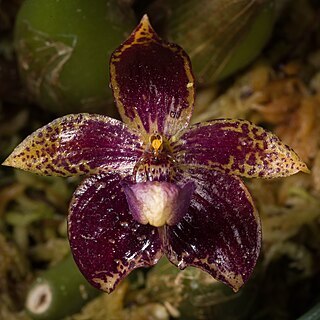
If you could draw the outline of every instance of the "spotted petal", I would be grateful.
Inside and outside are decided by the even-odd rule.
[[[300,171],[308,172],[306,165],[302,162],[294,151],[284,144],[273,134],[245,120],[229,120],[221,119],[194,125],[177,136],[172,138],[175,157],[179,162],[189,167],[205,168],[246,177],[256,177],[271,178],[288,176]]]
[[[143,225],[135,221],[129,211],[125,196],[120,185],[120,175],[110,173],[92,176],[86,179],[77,189],[70,204],[68,224],[70,246],[75,260],[80,270],[90,283],[94,286],[109,293],[114,290],[115,286],[129,273],[135,268],[154,265],[162,255],[160,238],[157,229],[148,225]]]
[[[184,180],[195,181],[196,187],[188,213],[184,217],[176,226],[166,227],[166,253],[170,261],[182,269],[188,266],[198,267],[206,271],[214,277],[230,286],[236,291],[247,281],[256,263],[259,254],[261,243],[261,228],[258,216],[249,193],[239,178],[214,171],[198,170],[185,175]]]
[[[124,174],[128,171],[132,169],[137,160],[142,155],[140,137],[120,121],[104,116],[98,115],[78,114],[65,116],[55,120],[47,125],[39,129],[29,136],[19,145],[15,149],[3,164],[44,175],[50,175],[67,176],[94,173],[110,170],[120,172]]]
[[[186,53],[179,46],[168,43],[159,38],[150,25],[148,18],[144,16],[140,23],[128,39],[112,54],[110,65],[111,84],[118,109],[124,122],[134,128],[151,133],[157,132],[169,136],[188,125],[192,113],[194,98],[194,78],[191,71],[190,61]]]

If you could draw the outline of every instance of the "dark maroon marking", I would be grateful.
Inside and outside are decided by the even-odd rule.
[[[174,167],[175,165],[171,156],[168,150],[165,149],[156,156],[150,151],[145,151],[140,159],[136,163],[133,171],[132,182],[160,181],[171,182],[173,178],[174,172]]]
[[[232,279],[228,279],[225,275],[231,272],[242,277],[243,283],[247,281],[257,261],[261,245],[261,227],[249,194],[239,178],[213,171],[203,171],[184,172],[184,177],[180,177],[180,183],[187,181],[194,181],[196,187],[188,212],[176,226],[166,228],[166,233],[168,241],[167,252],[168,258],[175,264],[181,268],[191,265],[202,268],[216,278],[234,288],[239,289],[231,285]],[[198,260],[208,259],[208,263],[214,263],[218,272],[205,263]]]
[[[115,79],[120,90],[120,96],[115,98],[120,100],[125,109],[125,115],[133,122],[136,111],[141,120],[146,131],[150,132],[149,121],[158,123],[158,133],[164,133],[165,119],[168,115],[175,114],[174,118],[179,118],[182,110],[189,107],[188,97],[189,93],[186,85],[189,83],[185,68],[185,61],[189,61],[188,57],[181,48],[175,45],[167,43],[159,39],[151,28],[150,31],[153,35],[153,40],[139,44],[135,44],[121,52],[122,47],[115,51],[114,56],[120,52],[120,55],[114,60],[111,59],[111,63],[115,66],[116,74],[112,75]],[[123,44],[128,45],[132,40],[132,36]]]
[[[111,277],[115,275],[117,279],[114,285],[110,289],[110,293],[114,288],[114,286],[130,272],[137,267],[148,266],[155,264],[161,256],[161,243],[157,229],[148,225],[142,225],[135,221],[129,211],[125,196],[120,185],[120,176],[115,174],[102,174],[87,178],[78,188],[74,194],[70,207],[70,212],[68,221],[69,231],[69,240],[74,258],[80,270],[91,284],[100,289],[100,285],[94,279],[96,278],[105,280],[107,276]],[[125,269],[121,269],[120,265],[123,265]]]
[[[173,144],[175,159],[181,163],[188,165],[204,165],[216,169],[220,169],[226,172],[230,169],[228,165],[232,163],[231,169],[237,174],[246,176],[250,174],[253,176],[267,177],[276,174],[276,166],[284,166],[291,157],[289,148],[288,158],[281,161],[280,157],[286,150],[286,148],[277,137],[273,137],[265,131],[261,133],[262,128],[255,128],[253,124],[246,123],[239,126],[239,120],[214,120],[206,125],[198,124],[186,129],[176,144]],[[277,146],[282,145],[282,153],[273,148],[275,143]],[[229,127],[238,128],[242,131],[230,130]],[[256,129],[250,132],[250,128]]]
[[[85,114],[80,114],[76,115],[69,115],[56,120],[44,127],[37,130],[35,134],[28,137],[25,141],[28,146],[25,150],[36,142],[38,149],[36,149],[36,169],[41,170],[39,166],[43,165],[43,170],[47,169],[47,172],[51,170],[55,173],[60,175],[87,174],[92,170],[96,173],[101,171],[110,170],[132,170],[137,160],[141,157],[142,151],[142,143],[138,135],[132,132],[126,125],[119,121],[105,116],[101,116]],[[41,135],[48,135],[48,139],[38,138]],[[55,168],[54,170],[47,165],[49,161]],[[60,130],[52,130],[56,126]]]

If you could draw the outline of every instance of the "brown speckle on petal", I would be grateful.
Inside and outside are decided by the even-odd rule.
[[[42,175],[69,176],[80,175],[86,175],[110,170],[125,174],[133,170],[134,165],[142,153],[140,136],[132,131],[119,121],[102,115],[77,114],[75,115],[68,115],[55,120],[47,125],[39,129],[25,139],[21,144],[17,146],[9,157],[5,161],[3,165],[11,166]]]
[[[213,169],[230,174],[246,177],[255,177],[268,178],[283,177],[291,175],[300,171],[309,172],[307,166],[298,156],[294,151],[280,141],[275,135],[248,121],[244,120],[235,120],[221,119],[197,124],[183,131],[179,136],[174,138],[172,143],[174,156],[180,163],[188,167]]]
[[[192,113],[194,100],[194,78],[192,74],[190,61],[183,49],[176,45],[160,39],[150,25],[148,18],[144,16],[140,23],[130,36],[112,55],[110,65],[111,85],[119,112],[124,122],[131,127],[150,134],[157,132],[166,136],[170,136],[188,125]]]

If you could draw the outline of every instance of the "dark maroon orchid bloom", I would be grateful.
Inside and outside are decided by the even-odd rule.
[[[145,16],[132,34],[112,55],[110,64],[112,89],[123,123],[107,116],[83,114],[65,116],[50,123],[26,138],[13,152],[4,164],[44,175],[70,176],[83,175],[88,176],[74,193],[70,206],[68,223],[70,244],[76,263],[89,282],[104,291],[111,292],[120,281],[135,268],[154,265],[164,253],[172,263],[181,269],[190,266],[199,267],[237,291],[248,279],[256,263],[261,245],[261,228],[258,216],[249,192],[238,176],[271,178],[288,176],[299,171],[308,171],[306,166],[293,151],[279,141],[276,136],[247,121],[221,119],[198,124],[188,127],[193,108],[194,96],[194,81],[188,56],[179,46],[160,40]]]

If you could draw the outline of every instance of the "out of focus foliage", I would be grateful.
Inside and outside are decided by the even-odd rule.
[[[80,313],[69,316],[75,320],[133,319],[256,319],[295,319],[306,311],[320,300],[320,92],[320,6],[318,1],[307,0],[285,1],[278,9],[278,18],[271,41],[257,60],[241,72],[228,79],[199,91],[193,122],[222,117],[246,118],[273,131],[285,142],[295,149],[311,169],[311,175],[299,174],[289,178],[272,181],[262,180],[251,180],[245,181],[252,192],[262,219],[263,233],[263,251],[254,276],[239,293],[235,294],[198,270],[190,269],[180,272],[164,261],[149,272],[140,271],[134,274],[111,295],[102,294],[84,306]],[[40,272],[54,265],[70,252],[66,234],[66,218],[69,200],[77,182],[73,179],[45,178],[6,168],[0,168],[0,319],[12,320],[29,319],[24,310],[25,297],[32,282]],[[0,4],[0,160],[4,159],[22,138],[56,117],[28,102],[25,90],[20,83],[12,40],[12,30],[16,14],[22,0],[3,0]],[[136,1],[133,8],[142,12],[148,1]]]

